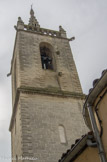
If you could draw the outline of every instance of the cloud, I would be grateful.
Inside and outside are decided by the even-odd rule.
[[[10,70],[10,65],[12,56],[15,37],[15,32],[14,25],[16,25],[18,16],[21,16],[22,20],[27,24],[29,20],[30,15],[29,14],[31,3],[33,3],[33,7],[35,12],[35,15],[40,23],[41,27],[49,28],[54,30],[58,30],[58,26],[61,25],[64,27],[67,32],[68,37],[76,36],[76,40],[70,43],[77,68],[82,85],[84,93],[88,93],[88,89],[91,89],[92,82],[95,78],[100,77],[102,70],[106,68],[107,52],[106,41],[107,43],[107,23],[106,19],[107,15],[107,1],[105,0],[101,1],[101,0],[59,0],[44,0],[46,1],[40,0],[34,0],[30,1],[28,0],[24,1],[20,0],[9,0],[7,3],[7,0],[0,0],[0,24],[1,22],[0,29],[0,124],[1,122],[0,129],[0,140],[1,144],[0,149],[0,155],[4,154],[4,152],[8,152],[10,155],[10,135],[8,131],[8,128],[10,120],[12,107],[11,104],[11,87],[10,78],[5,77]]]

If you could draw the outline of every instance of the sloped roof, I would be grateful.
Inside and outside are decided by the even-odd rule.
[[[93,137],[93,133],[91,132],[87,133],[89,134],[83,135],[80,139],[76,139],[75,141],[75,144],[72,144],[70,149],[67,150],[66,153],[63,153],[61,159],[57,162],[71,162],[72,161],[73,162],[84,150],[88,145],[87,144],[87,140],[90,139],[95,139]]]

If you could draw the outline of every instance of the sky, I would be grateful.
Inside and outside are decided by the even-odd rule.
[[[11,94],[11,77],[7,77],[7,75],[10,71],[10,67],[13,51],[15,36],[16,32],[13,25],[16,25],[18,17],[20,16],[26,25],[28,23],[30,15],[29,12],[30,12],[31,4],[33,4],[33,10],[35,11],[35,15],[41,27],[55,30],[59,30],[59,25],[61,25],[67,32],[68,39],[75,35],[75,40],[70,42],[71,47],[73,55],[79,76],[83,91],[86,94],[88,94],[88,90],[92,87],[93,80],[100,77],[103,70],[107,68],[107,0],[0,0],[0,162],[10,162],[11,152],[11,142],[10,133],[8,130],[11,117],[12,109],[11,101],[12,103]]]

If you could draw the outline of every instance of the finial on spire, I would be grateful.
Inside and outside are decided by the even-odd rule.
[[[32,10],[33,3],[31,4],[31,8]]]
[[[62,37],[66,38],[67,36],[66,35],[66,31],[61,27],[63,26],[59,26],[59,32],[60,32]]]
[[[17,25],[17,29],[24,29],[24,23],[21,18],[22,17],[18,17]]]
[[[40,27],[40,26],[37,20],[34,15],[33,6],[32,8],[33,4],[31,4],[30,16],[31,14],[29,21],[29,25],[35,27]]]
[[[30,13],[31,16],[35,16],[34,15],[33,6],[32,8],[33,4],[31,4],[31,8]]]

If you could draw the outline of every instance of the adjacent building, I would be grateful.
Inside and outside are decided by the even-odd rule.
[[[67,150],[67,152],[63,154],[61,160],[60,158],[59,162],[87,162],[106,162],[107,160],[107,70],[104,70],[102,73],[101,77],[98,79],[94,80],[93,84],[93,88],[89,90],[89,95],[88,95],[83,108],[83,114],[85,121],[86,125],[89,127],[90,131],[90,132],[85,135],[84,135],[79,139],[76,140],[74,145],[71,146],[71,149]]]

